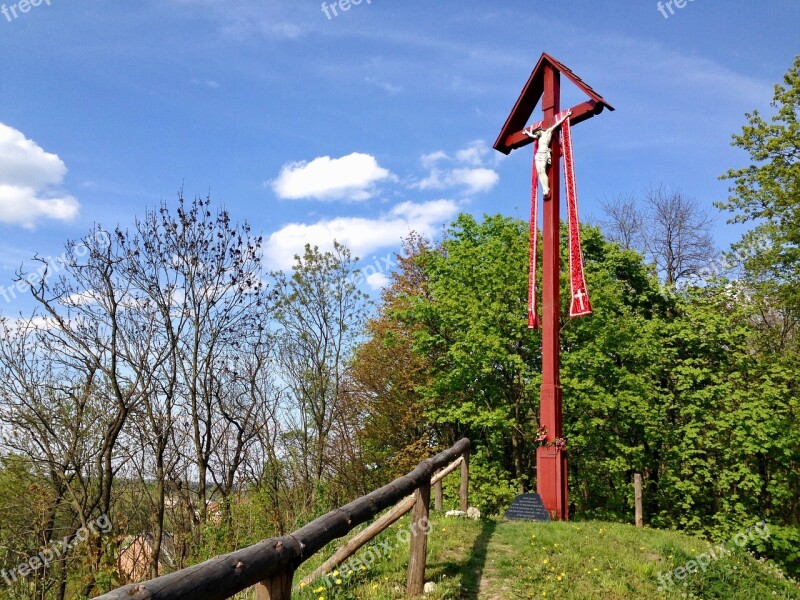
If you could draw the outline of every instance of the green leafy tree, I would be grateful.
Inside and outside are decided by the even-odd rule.
[[[357,433],[364,462],[369,473],[371,489],[410,471],[430,454],[433,443],[431,429],[425,416],[423,398],[419,388],[427,382],[430,363],[427,356],[413,351],[414,336],[421,326],[401,320],[400,315],[427,293],[427,278],[419,262],[431,246],[418,234],[413,233],[404,241],[402,254],[397,256],[398,268],[391,275],[391,283],[382,292],[382,303],[377,313],[367,324],[367,339],[357,348],[353,358],[352,377],[364,423]]]
[[[500,216],[488,216],[479,224],[472,216],[462,214],[454,222],[440,248],[430,250],[420,263],[428,279],[428,297],[420,297],[406,318],[421,325],[415,336],[415,349],[427,356],[431,362],[430,382],[423,387],[428,419],[437,426],[448,442],[467,434],[478,445],[472,462],[478,494],[483,496],[484,508],[496,507],[509,499],[515,491],[530,484],[535,455],[534,439],[538,425],[538,401],[535,394],[540,380],[540,335],[527,329],[526,312],[527,227],[524,222]]]
[[[607,242],[596,227],[582,227],[582,234],[586,274],[594,311],[590,317],[569,319],[566,305],[562,306],[562,386],[564,393],[564,428],[569,450],[571,499],[578,514],[624,520],[630,512],[630,484],[633,473],[641,471],[652,484],[657,478],[665,416],[662,384],[658,369],[661,359],[660,341],[666,316],[673,307],[673,298],[665,293],[640,254]],[[568,297],[568,273],[562,273],[562,297]],[[562,248],[562,260],[566,265],[567,250]]]
[[[727,286],[739,291],[738,301],[730,310],[747,329],[746,342],[731,350],[730,355],[740,362],[737,375],[740,381],[723,418],[729,418],[733,437],[727,441],[727,451],[733,454],[722,480],[732,477],[732,495],[720,490],[721,526],[728,526],[746,514],[771,520],[774,534],[761,550],[780,561],[794,574],[800,572],[798,562],[800,475],[800,438],[798,434],[800,349],[800,54],[777,86],[771,103],[775,113],[767,120],[757,111],[747,114],[747,123],[740,134],[733,136],[733,145],[747,151],[752,164],[729,171],[722,177],[733,181],[728,200],[717,205],[734,214],[731,223],[753,222],[754,226],[733,248],[733,254],[742,259],[742,278]]]
[[[755,222],[755,227],[747,233],[735,248],[746,258],[744,265],[751,281],[768,285],[796,312],[800,305],[800,54],[784,77],[784,85],[776,85],[772,105],[776,111],[769,121],[765,120],[757,110],[746,115],[748,121],[739,135],[734,135],[732,144],[748,152],[752,163],[745,167],[728,171],[722,178],[733,180],[730,199],[717,205],[721,208],[735,213],[732,223]]]
[[[366,319],[367,299],[355,284],[357,259],[341,244],[334,242],[334,250],[324,252],[307,244],[303,256],[296,256],[291,276],[277,273],[276,286],[278,293],[277,323],[280,343],[279,360],[282,370],[281,375],[287,386],[291,405],[289,411],[299,471],[295,479],[305,486],[307,506],[309,510],[328,493],[324,480],[352,466],[353,460],[339,461],[332,451],[352,436],[342,417],[351,413],[350,404],[351,396],[348,384],[349,358],[361,334]],[[337,497],[328,497],[324,500],[336,504]]]
[[[541,362],[541,335],[526,328],[528,226],[525,222],[500,216],[487,216],[481,223],[463,214],[453,224],[440,247],[430,249],[417,261],[426,277],[425,292],[397,312],[400,322],[415,328],[413,349],[429,360],[428,380],[419,386],[426,408],[424,414],[443,443],[468,434],[478,446],[474,454],[475,489],[483,509],[500,509],[520,489],[534,487]],[[584,250],[589,284],[596,301],[596,314],[590,319],[568,319],[566,304],[562,309],[562,382],[565,392],[565,431],[569,439],[574,496],[580,510],[622,515],[628,510],[630,477],[635,469],[650,468],[657,473],[657,444],[648,445],[649,434],[662,428],[657,370],[658,322],[667,312],[670,302],[638,254],[605,241],[598,229],[584,227]],[[568,277],[562,277],[562,296],[568,296]],[[566,265],[566,244],[562,250]]]

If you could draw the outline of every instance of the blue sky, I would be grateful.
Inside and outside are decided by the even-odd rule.
[[[744,124],[744,113],[757,108],[769,114],[773,88],[790,66],[797,51],[800,5],[796,0],[690,0],[665,18],[654,2],[460,2],[365,0],[346,11],[323,11],[320,0],[160,0],[71,2],[66,0],[38,0],[38,7],[5,0],[0,26],[0,285],[10,286],[14,270],[35,254],[57,256],[67,239],[83,237],[95,222],[109,228],[127,224],[163,199],[173,203],[182,186],[187,197],[208,194],[265,235],[268,266],[285,269],[306,241],[327,247],[335,236],[371,265],[396,248],[411,228],[433,236],[460,211],[526,216],[531,157],[529,147],[504,158],[490,148],[542,50],[566,63],[617,108],[575,127],[573,137],[582,219],[601,219],[600,200],[662,184],[695,197],[707,206],[727,196],[727,183],[717,179],[726,169],[746,164],[747,154],[730,146],[730,136]],[[721,248],[739,236],[721,214],[714,233]],[[0,302],[0,313],[20,311],[24,301]],[[565,106],[584,100],[565,84]],[[369,280],[374,289],[385,280],[379,274]]]

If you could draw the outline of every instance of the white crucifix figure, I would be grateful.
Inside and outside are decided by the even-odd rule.
[[[576,293],[575,293],[573,297],[578,300],[578,301],[580,305],[580,310],[585,310],[585,305],[584,300],[587,296],[587,294],[582,290],[584,289],[578,289],[580,290]]]
[[[546,198],[550,194],[549,181],[547,174],[547,166],[552,163],[551,150],[551,145],[552,135],[571,114],[571,111],[567,111],[564,116],[547,129],[540,127],[532,127],[528,129],[523,129],[522,133],[535,140],[539,140],[535,157],[535,164],[539,181],[541,182],[543,194]]]

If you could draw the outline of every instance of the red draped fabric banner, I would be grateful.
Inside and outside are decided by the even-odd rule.
[[[535,158],[538,147],[538,142],[534,142],[533,147],[533,151],[534,161],[532,167],[531,210],[530,221],[529,268],[528,295],[528,327],[532,329],[538,329],[539,325],[536,302],[536,272],[538,240],[538,176],[535,162]]]
[[[562,142],[564,158],[566,195],[568,212],[569,246],[569,265],[571,289],[570,318],[591,314],[592,310],[585,278],[580,233],[580,225],[578,215],[578,207],[577,190],[574,171],[573,148],[571,135],[570,120],[566,119],[562,125]]]
[[[586,283],[583,263],[578,212],[577,187],[575,179],[572,141],[569,118],[562,123],[562,147],[564,159],[566,196],[569,237],[569,267],[571,291],[570,318],[591,314],[592,310]],[[539,143],[534,143],[534,161],[532,172],[531,211],[529,261],[528,304],[528,327],[538,329],[539,325],[536,302],[536,267],[538,244],[538,178],[535,162],[535,157]],[[536,123],[531,128],[541,127],[543,123]],[[564,113],[555,116],[557,121]],[[551,186],[560,184],[558,182],[551,182]]]

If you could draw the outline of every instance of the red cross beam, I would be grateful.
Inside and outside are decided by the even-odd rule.
[[[571,108],[572,114],[569,120],[573,126],[599,114],[606,108],[611,111],[616,110],[608,102],[565,65],[547,53],[543,53],[521,93],[494,144],[494,149],[507,155],[513,150],[523,147],[534,141],[522,132],[545,91],[545,72],[550,69],[558,74],[562,74],[588,96],[588,100]],[[559,110],[555,110],[552,115],[545,114],[544,125],[545,129],[552,125]],[[549,107],[543,105],[546,114]],[[552,90],[558,95],[559,90]]]

